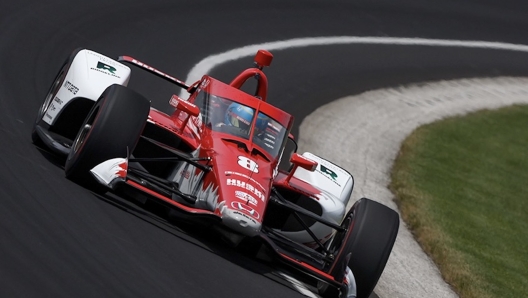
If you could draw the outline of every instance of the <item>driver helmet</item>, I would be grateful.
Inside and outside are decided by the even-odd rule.
[[[238,103],[232,103],[226,111],[225,116],[224,123],[227,125],[237,127],[243,130],[249,130],[253,116],[254,110],[248,107]]]
[[[263,113],[259,113],[256,122],[256,134],[260,135],[261,133],[265,132],[267,127],[268,127],[269,118],[264,114]]]
[[[249,130],[254,113],[253,109],[244,105],[237,103],[232,103],[228,108],[226,112],[225,117],[224,124],[240,128],[244,130]],[[265,131],[268,125],[268,117],[261,113],[259,113],[256,122],[256,133],[259,134]]]

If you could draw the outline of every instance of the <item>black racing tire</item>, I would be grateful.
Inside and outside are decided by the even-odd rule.
[[[126,158],[128,154],[132,152],[136,145],[145,125],[150,109],[150,102],[141,95],[126,87],[114,84],[106,89],[89,113],[75,139],[65,164],[65,173],[67,178],[87,186],[93,186],[97,185],[89,170],[104,161],[118,157]]]
[[[399,216],[397,212],[386,206],[366,198],[362,198],[355,203],[343,221],[342,226],[347,228],[346,232],[336,234],[334,242],[329,249],[338,248],[333,264],[328,272],[337,280],[343,280],[345,275],[346,265],[350,268],[355,278],[357,289],[357,298],[368,298],[374,289],[385,267],[395,242],[399,227]]]
[[[31,135],[32,141],[35,145],[42,146],[43,143],[35,129],[43,120],[44,115],[48,108],[52,103],[61,86],[64,84],[64,80],[72,64],[74,59],[78,53],[83,49],[81,48],[76,48],[70,55],[66,60],[61,67],[49,89],[39,109],[33,126]]]

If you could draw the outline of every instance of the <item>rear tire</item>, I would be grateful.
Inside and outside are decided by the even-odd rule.
[[[135,147],[145,125],[150,109],[150,102],[141,95],[121,85],[112,85],[105,90],[100,98],[89,113],[75,139],[65,164],[65,173],[67,178],[86,185],[91,186],[96,182],[89,172],[95,166],[109,159],[120,157],[126,158],[128,154],[132,152]]]
[[[368,298],[374,289],[384,269],[395,241],[399,227],[399,217],[398,213],[384,205],[368,199],[362,198],[355,203],[343,221],[342,227],[347,227],[347,232],[337,233],[329,250],[340,248],[337,252],[335,260],[329,272],[337,280],[343,280],[345,274],[346,266],[350,267],[355,278],[357,289],[357,298]]]

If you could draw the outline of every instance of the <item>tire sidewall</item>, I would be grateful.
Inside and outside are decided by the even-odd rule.
[[[127,158],[129,153],[133,151],[145,125],[150,108],[150,103],[142,96],[121,85],[112,85],[105,90],[86,118],[75,140],[71,150],[67,158],[65,168],[65,173],[68,178],[75,180],[92,179],[89,171],[96,165],[109,159],[118,157]],[[86,124],[90,124],[91,128],[85,135],[83,142],[77,150],[74,149],[75,144],[81,136],[81,133]]]
[[[341,280],[344,278],[346,266],[350,268],[356,280],[358,298],[367,298],[373,290],[379,279],[384,269],[395,241],[399,225],[399,215],[393,210],[381,204],[371,200],[364,198],[357,201],[345,218],[344,223],[349,220],[347,231],[342,241],[341,248],[336,256],[334,263],[329,272],[336,280]]]

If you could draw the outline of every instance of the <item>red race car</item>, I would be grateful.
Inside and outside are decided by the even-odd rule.
[[[77,49],[66,61],[52,85],[37,116],[32,135],[33,142],[66,157],[65,172],[67,177],[97,190],[109,190],[145,202],[149,200],[164,204],[183,216],[209,220],[235,244],[247,239],[259,243],[261,250],[298,269],[317,281],[318,292],[323,296],[346,297],[368,297],[373,290],[385,266],[395,241],[399,225],[399,217],[396,211],[364,197],[347,210],[354,182],[353,178],[346,170],[312,153],[297,154],[295,141],[290,132],[293,116],[267,103],[267,78],[262,69],[272,62],[272,54],[264,50],[257,51],[254,67],[244,70],[229,85],[204,74],[201,80],[189,85],[129,56],[122,56],[115,60],[90,50]],[[174,109],[169,115],[153,108],[149,100],[127,87],[131,70],[126,64],[147,71],[186,90],[190,96],[185,100],[173,94],[169,102]],[[241,88],[249,78],[257,78],[255,94],[246,93]]]

